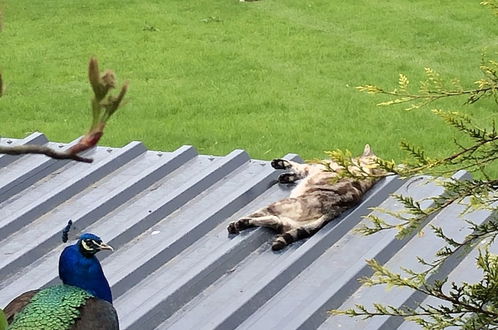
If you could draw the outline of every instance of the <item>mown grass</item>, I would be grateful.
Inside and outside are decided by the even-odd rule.
[[[408,111],[375,107],[381,99],[361,94],[353,87],[368,83],[395,87],[399,73],[405,73],[414,83],[423,79],[423,67],[431,67],[447,78],[458,77],[471,83],[481,77],[478,70],[481,52],[486,46],[492,55],[496,48],[497,19],[477,1],[399,1],[263,0],[259,2],[241,3],[235,0],[148,0],[71,0],[0,0],[0,8],[4,9],[4,27],[0,34],[0,67],[7,89],[0,101],[1,121],[0,135],[20,138],[34,131],[42,131],[53,141],[70,141],[84,132],[89,124],[89,103],[90,89],[86,81],[86,64],[91,55],[97,56],[102,66],[114,69],[120,79],[131,81],[127,103],[110,122],[101,145],[121,146],[132,140],[142,140],[150,149],[173,150],[184,144],[193,144],[203,153],[222,155],[236,148],[244,148],[254,158],[269,159],[293,152],[307,159],[321,157],[324,150],[347,148],[358,153],[367,142],[382,156],[400,158],[399,141],[406,140],[425,146],[429,154],[440,155],[447,150],[454,133],[428,111]],[[496,108],[490,99],[466,109],[484,122],[496,116]],[[452,110],[461,109],[464,99],[446,101],[435,106]]]

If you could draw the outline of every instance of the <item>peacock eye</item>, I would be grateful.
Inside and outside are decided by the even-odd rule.
[[[98,248],[101,243],[95,240],[91,239],[84,239],[81,244],[84,249],[88,251],[96,251],[100,250]]]

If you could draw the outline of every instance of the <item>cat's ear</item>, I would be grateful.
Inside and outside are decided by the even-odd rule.
[[[372,150],[369,144],[366,144],[364,148],[364,150],[362,156],[364,157],[375,156],[375,155]]]

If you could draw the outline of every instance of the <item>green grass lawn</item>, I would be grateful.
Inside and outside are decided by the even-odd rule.
[[[184,144],[192,144],[202,153],[221,155],[242,147],[254,158],[269,159],[293,152],[307,159],[321,157],[324,150],[347,148],[359,153],[367,142],[382,156],[389,158],[402,156],[398,146],[401,139],[425,146],[429,154],[439,155],[447,151],[454,133],[428,110],[406,112],[398,108],[379,108],[374,105],[382,99],[360,93],[353,87],[368,83],[394,88],[400,73],[404,73],[415,83],[423,78],[423,67],[431,67],[447,78],[460,77],[470,88],[479,77],[480,52],[486,47],[492,56],[498,48],[496,18],[476,0],[442,1],[363,0],[353,1],[311,0],[263,0],[259,2],[241,3],[236,0],[127,0],[0,0],[4,24],[0,37],[0,68],[8,90],[0,100],[1,136],[22,137],[34,131],[41,131],[54,141],[69,142],[85,132],[90,120],[89,99],[91,92],[86,79],[87,62],[90,56],[97,56],[103,68],[114,68],[120,80],[130,80],[127,104],[110,120],[101,145],[121,146],[132,140],[142,140],[150,149],[173,150]],[[482,121],[496,117],[496,106],[491,99],[466,108]],[[451,110],[462,110],[463,98],[433,105]]]

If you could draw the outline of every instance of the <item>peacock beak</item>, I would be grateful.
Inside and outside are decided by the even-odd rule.
[[[103,242],[102,242],[99,244],[98,245],[101,251],[102,250],[109,250],[114,251],[114,249],[112,248],[113,247]]]

